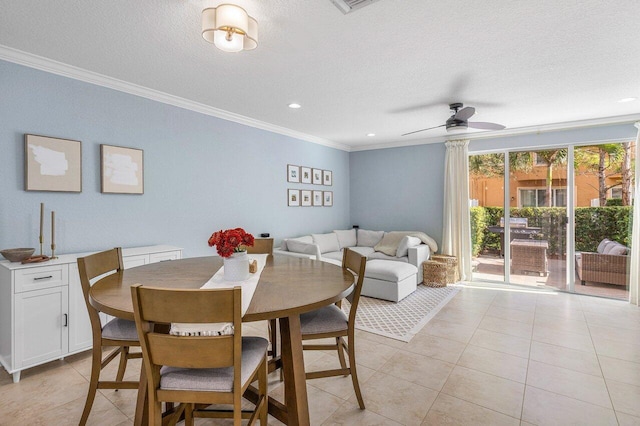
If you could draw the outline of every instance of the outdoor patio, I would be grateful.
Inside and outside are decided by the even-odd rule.
[[[533,272],[519,272],[511,274],[511,284],[541,287],[549,287],[563,291],[567,291],[565,261],[566,260],[548,259],[548,268],[549,272],[547,276],[540,276],[540,274]],[[498,254],[482,254],[473,260],[477,265],[473,273],[473,281],[479,281],[483,280],[492,281],[504,281],[504,259]],[[585,286],[580,285],[580,281],[576,274],[575,279],[575,293],[603,297],[621,299],[629,299],[629,292],[625,287],[600,283],[591,282],[587,282]]]

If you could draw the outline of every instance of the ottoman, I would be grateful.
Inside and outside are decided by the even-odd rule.
[[[401,300],[416,290],[417,286],[417,267],[408,263],[376,259],[367,261],[361,296],[362,295],[397,302]]]

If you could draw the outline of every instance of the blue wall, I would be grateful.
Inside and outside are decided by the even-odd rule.
[[[211,255],[215,251],[207,246],[208,236],[215,230],[241,226],[255,234],[268,232],[278,240],[285,237],[350,227],[349,153],[242,125],[105,88],[6,62],[0,61],[0,248],[38,246],[39,203],[44,201],[47,212],[45,246],[50,244],[50,211],[55,209],[57,218],[56,243],[59,254],[104,249],[119,245],[125,247],[159,244],[169,244],[183,247],[185,256]],[[24,133],[38,134],[82,141],[82,193],[41,192],[24,192]],[[144,149],[145,195],[100,194],[100,144],[107,144]],[[333,171],[333,187],[326,187],[286,183],[286,164],[304,165]],[[331,189],[334,193],[334,207],[287,207],[287,191],[288,187],[303,189]]]
[[[443,143],[355,152],[350,154],[351,191],[351,222],[363,229],[384,230],[413,230],[426,232],[440,244],[442,235],[442,226],[445,148]]]

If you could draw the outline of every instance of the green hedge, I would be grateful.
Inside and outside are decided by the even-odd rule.
[[[604,238],[608,238],[629,246],[631,231],[631,220],[632,210],[630,206],[624,207],[594,207],[576,208],[575,214],[576,220],[576,251],[595,251],[600,241]],[[528,207],[524,208],[510,208],[510,217],[528,218],[528,227],[538,227],[542,230],[532,238],[543,239],[549,242],[549,255],[558,256],[566,253],[566,225],[565,221],[566,213],[566,208],[554,207]],[[503,214],[503,209],[498,207],[471,207],[471,224],[473,255],[476,256],[486,249],[499,251],[500,243],[500,235],[488,231],[487,226],[498,225]]]

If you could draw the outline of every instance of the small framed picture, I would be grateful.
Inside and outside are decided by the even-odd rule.
[[[333,192],[331,191],[323,191],[323,206],[333,206]]]
[[[143,150],[139,149],[100,144],[101,156],[101,193],[132,194],[144,194],[144,187]]]
[[[312,169],[312,183],[315,185],[322,185],[323,181],[322,174],[323,176],[323,171],[320,169]]]
[[[312,191],[310,190],[301,190],[301,196],[300,194],[301,200],[301,206],[312,206]]]
[[[313,206],[323,206],[323,191],[318,191],[314,190],[313,192],[312,190],[312,200]]]
[[[299,183],[300,181],[300,168],[299,166],[291,165],[287,165],[287,180],[288,182]]]
[[[25,191],[34,191],[82,192],[82,175],[81,171],[82,161],[81,142],[77,141],[36,135],[26,134],[24,142],[25,156]]]
[[[312,169],[309,167],[300,166],[301,183],[305,183],[310,184],[312,183]]]
[[[300,190],[294,189],[288,189],[288,206],[300,206]]]
[[[332,171],[328,170],[323,170],[323,185],[330,186],[332,186]]]

